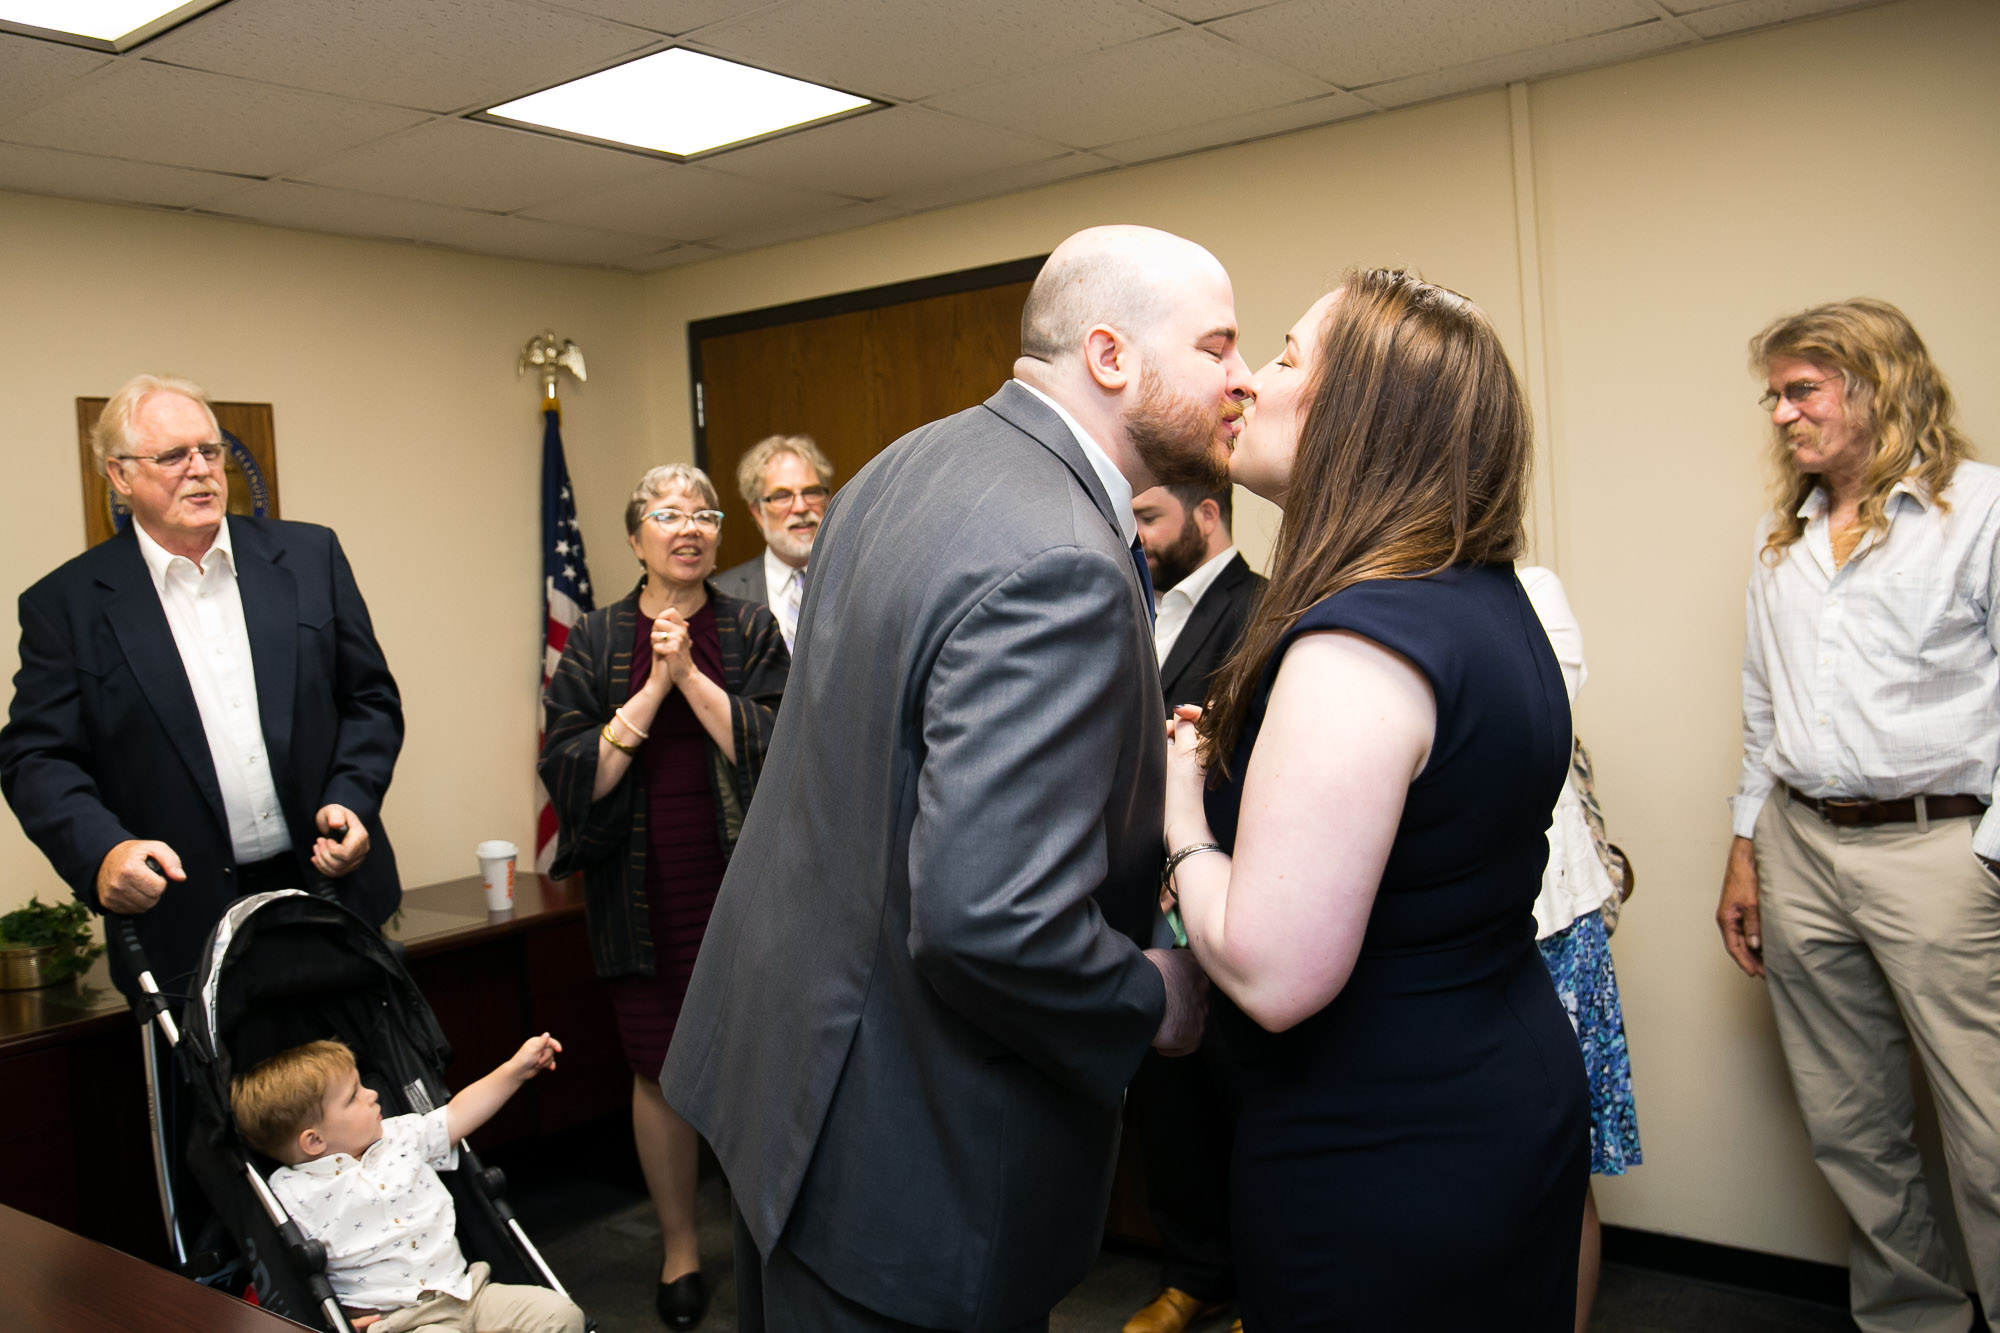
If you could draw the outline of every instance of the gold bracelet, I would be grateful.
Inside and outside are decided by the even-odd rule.
[[[629,756],[636,753],[636,746],[627,745],[617,739],[612,732],[611,724],[607,722],[600,730],[600,737],[615,749]]]
[[[641,742],[649,739],[649,732],[639,729],[622,715],[622,705],[614,710],[613,719]]]

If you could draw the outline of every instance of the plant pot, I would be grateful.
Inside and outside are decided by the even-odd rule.
[[[54,946],[0,946],[0,991],[35,990],[55,983],[48,976],[53,967],[57,950]]]

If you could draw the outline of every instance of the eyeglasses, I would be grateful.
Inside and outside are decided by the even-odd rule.
[[[691,513],[673,508],[664,508],[648,512],[644,517],[663,531],[671,532],[690,524],[701,532],[712,534],[719,532],[724,516],[722,511],[711,509],[698,510]]]
[[[111,456],[124,461],[144,461],[152,463],[169,472],[184,470],[190,465],[192,457],[197,454],[212,467],[220,465],[224,452],[224,445],[219,442],[173,448],[154,455],[117,455]]]
[[[825,485],[810,485],[797,491],[782,489],[763,495],[760,503],[764,506],[789,510],[796,504],[801,502],[809,506],[824,502],[830,493]]]
[[[1822,385],[1844,378],[1837,374],[1814,380],[1803,380],[1793,381],[1785,385],[1782,390],[1767,390],[1758,400],[1759,405],[1765,412],[1774,411],[1781,398],[1796,407],[1811,398]]]

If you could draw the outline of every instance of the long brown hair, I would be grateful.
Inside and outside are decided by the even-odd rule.
[[[1511,562],[1523,549],[1531,447],[1531,420],[1509,362],[1484,314],[1465,298],[1400,270],[1356,268],[1343,277],[1322,326],[1267,587],[1238,648],[1220,670],[1199,728],[1211,773],[1221,775],[1247,723],[1253,696],[1282,638],[1309,608],[1337,591],[1369,579],[1420,577],[1458,563]]]
[[[1844,385],[1848,424],[1873,435],[1873,451],[1864,476],[1859,518],[1864,530],[1887,532],[1887,499],[1898,483],[1912,476],[1941,512],[1949,507],[1942,494],[1970,445],[1953,423],[1954,405],[1948,385],[1913,326],[1898,308],[1881,300],[1859,298],[1822,305],[1777,320],[1750,341],[1753,372],[1764,376],[1774,360],[1794,358],[1840,372]],[[1774,431],[1776,521],[1761,555],[1766,564],[1777,564],[1788,547],[1803,535],[1805,522],[1798,512],[1822,479],[1796,469],[1783,427]]]

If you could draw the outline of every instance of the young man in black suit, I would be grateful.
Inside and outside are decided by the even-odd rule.
[[[1221,1308],[1234,1297],[1236,1285],[1228,1222],[1228,1166],[1234,1131],[1233,1096],[1226,1067],[1212,1032],[1194,1057],[1170,1059],[1155,1051],[1145,1057],[1131,1087],[1127,1112],[1145,1167],[1149,1212],[1160,1234],[1163,1252],[1161,1293],[1127,1322],[1123,1333],[1178,1333]],[[1196,485],[1158,486],[1134,496],[1133,507],[1157,598],[1155,645],[1166,707],[1204,703],[1208,680],[1235,646],[1265,583],[1232,545],[1232,488]]]

